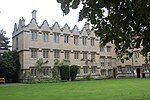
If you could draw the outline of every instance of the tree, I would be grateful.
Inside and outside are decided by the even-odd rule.
[[[19,56],[17,52],[15,51],[7,51],[9,52],[4,52],[3,55],[0,55],[0,77],[4,77],[7,81],[12,82],[18,82],[19,80],[18,81],[19,77],[20,67]]]
[[[38,82],[41,82],[41,78],[43,77],[43,70],[42,66],[47,63],[48,63],[48,61],[44,62],[43,63],[43,59],[41,58],[37,60],[35,66],[37,69],[37,75],[36,76],[38,80]]]
[[[9,43],[9,38],[5,37],[4,34],[6,34],[6,30],[5,32],[2,28],[0,31],[0,50],[8,50],[9,46],[10,48]]]
[[[80,10],[79,15],[79,21],[83,21],[81,20],[86,19],[93,25],[93,28],[95,32],[100,38],[100,44],[105,45],[109,42],[115,44],[115,50],[118,55],[122,58],[125,54],[129,54],[129,57],[131,57],[134,48],[141,48],[141,54],[145,56],[147,56],[148,52],[150,52],[150,33],[149,35],[150,29],[150,0],[57,0],[58,3],[61,3],[61,8],[65,15],[69,13],[70,9],[70,8],[74,9],[78,8],[78,5],[82,5],[84,7]],[[107,15],[103,13],[108,13],[108,15]]]

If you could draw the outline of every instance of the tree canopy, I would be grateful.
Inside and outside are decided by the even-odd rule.
[[[5,37],[4,34],[6,34],[6,30],[5,32],[2,28],[0,31],[0,50],[8,50],[9,46],[10,48],[9,43],[9,38]]]
[[[7,81],[12,82],[18,82],[19,76],[20,67],[19,56],[17,52],[15,51],[7,51],[9,52],[4,52],[3,55],[0,55],[0,77],[4,77]]]
[[[77,9],[79,5],[83,6],[79,13],[79,21],[82,21],[83,19],[87,19],[93,26],[96,34],[100,37],[101,43],[101,44],[105,45],[109,42],[115,44],[115,49],[116,53],[122,57],[123,57],[123,55],[127,53],[132,54],[132,50],[130,53],[128,49],[141,48],[141,52],[144,56],[148,56],[147,55],[150,50],[150,0],[57,0],[57,2],[61,4],[61,8],[65,15],[69,13],[70,9]],[[104,12],[108,12],[108,15],[105,15]]]

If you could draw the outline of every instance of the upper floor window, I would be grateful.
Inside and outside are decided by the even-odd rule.
[[[64,35],[64,43],[69,43],[69,35]]]
[[[111,52],[111,46],[107,46],[107,52]]]
[[[95,60],[95,52],[91,52],[91,60]]]
[[[105,57],[100,57],[100,64],[103,68],[105,65]]]
[[[92,38],[90,39],[91,43],[91,46],[94,46],[95,45],[94,40],[94,38]]]
[[[74,44],[77,45],[78,45],[78,36],[74,36]]]
[[[69,51],[65,51],[64,54],[65,59],[69,59]]]
[[[48,58],[49,56],[49,50],[43,50],[43,58]]]
[[[112,63],[112,58],[107,58],[108,66],[113,66],[111,65]]]
[[[59,58],[60,56],[60,50],[54,50],[54,58]]]
[[[31,49],[31,58],[37,58],[37,49]]]
[[[104,52],[104,47],[100,46],[100,52]]]
[[[44,42],[48,42],[48,33],[44,33],[43,36],[43,38]]]
[[[55,43],[59,43],[59,34],[58,33],[54,33],[54,41]]]
[[[18,50],[18,37],[16,37],[16,50]]]
[[[31,31],[32,35],[32,40],[36,40],[37,38],[37,32],[35,31]]]
[[[87,37],[82,37],[82,43],[83,45],[87,45]]]
[[[79,59],[79,51],[74,51],[74,59]]]
[[[87,58],[87,53],[89,52],[83,52],[83,60],[86,60]]]

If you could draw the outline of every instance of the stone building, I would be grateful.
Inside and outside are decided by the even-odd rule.
[[[37,60],[41,58],[42,58],[44,62],[48,62],[43,65],[43,71],[44,69],[43,75],[47,77],[51,77],[51,76],[50,72],[54,65],[54,60],[57,59],[61,61],[70,61],[66,64],[71,65],[76,65],[80,66],[80,68],[78,72],[78,77],[82,77],[91,74],[91,76],[96,77],[94,78],[101,77],[112,77],[126,76],[130,76],[137,77],[141,76],[143,72],[148,73],[150,72],[150,71],[149,67],[142,67],[144,66],[148,66],[144,64],[144,62],[143,57],[136,52],[136,49],[133,56],[135,56],[133,62],[133,60],[126,61],[125,63],[121,63],[116,57],[116,55],[114,51],[114,47],[115,46],[110,43],[108,43],[105,47],[101,47],[99,39],[92,30],[91,31],[88,22],[87,24],[86,22],[82,29],[81,32],[75,24],[74,29],[70,29],[70,28],[66,23],[63,28],[60,28],[58,23],[56,21],[52,27],[51,28],[46,20],[44,20],[41,26],[38,25],[36,17],[36,11],[35,9],[32,13],[32,18],[29,24],[25,25],[25,20],[24,18],[20,19],[18,25],[15,22],[14,29],[14,30],[12,34],[12,49],[18,51],[20,57],[21,69],[21,76],[27,71],[29,71],[34,77],[36,74],[36,70],[37,70],[35,66]],[[134,61],[134,65],[133,64]]]

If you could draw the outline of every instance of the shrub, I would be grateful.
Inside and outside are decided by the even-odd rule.
[[[70,76],[72,81],[76,79],[77,73],[77,72],[79,68],[77,65],[71,65],[70,68]]]
[[[60,74],[61,80],[69,80],[69,66],[67,65],[63,65],[59,67],[60,71]]]

